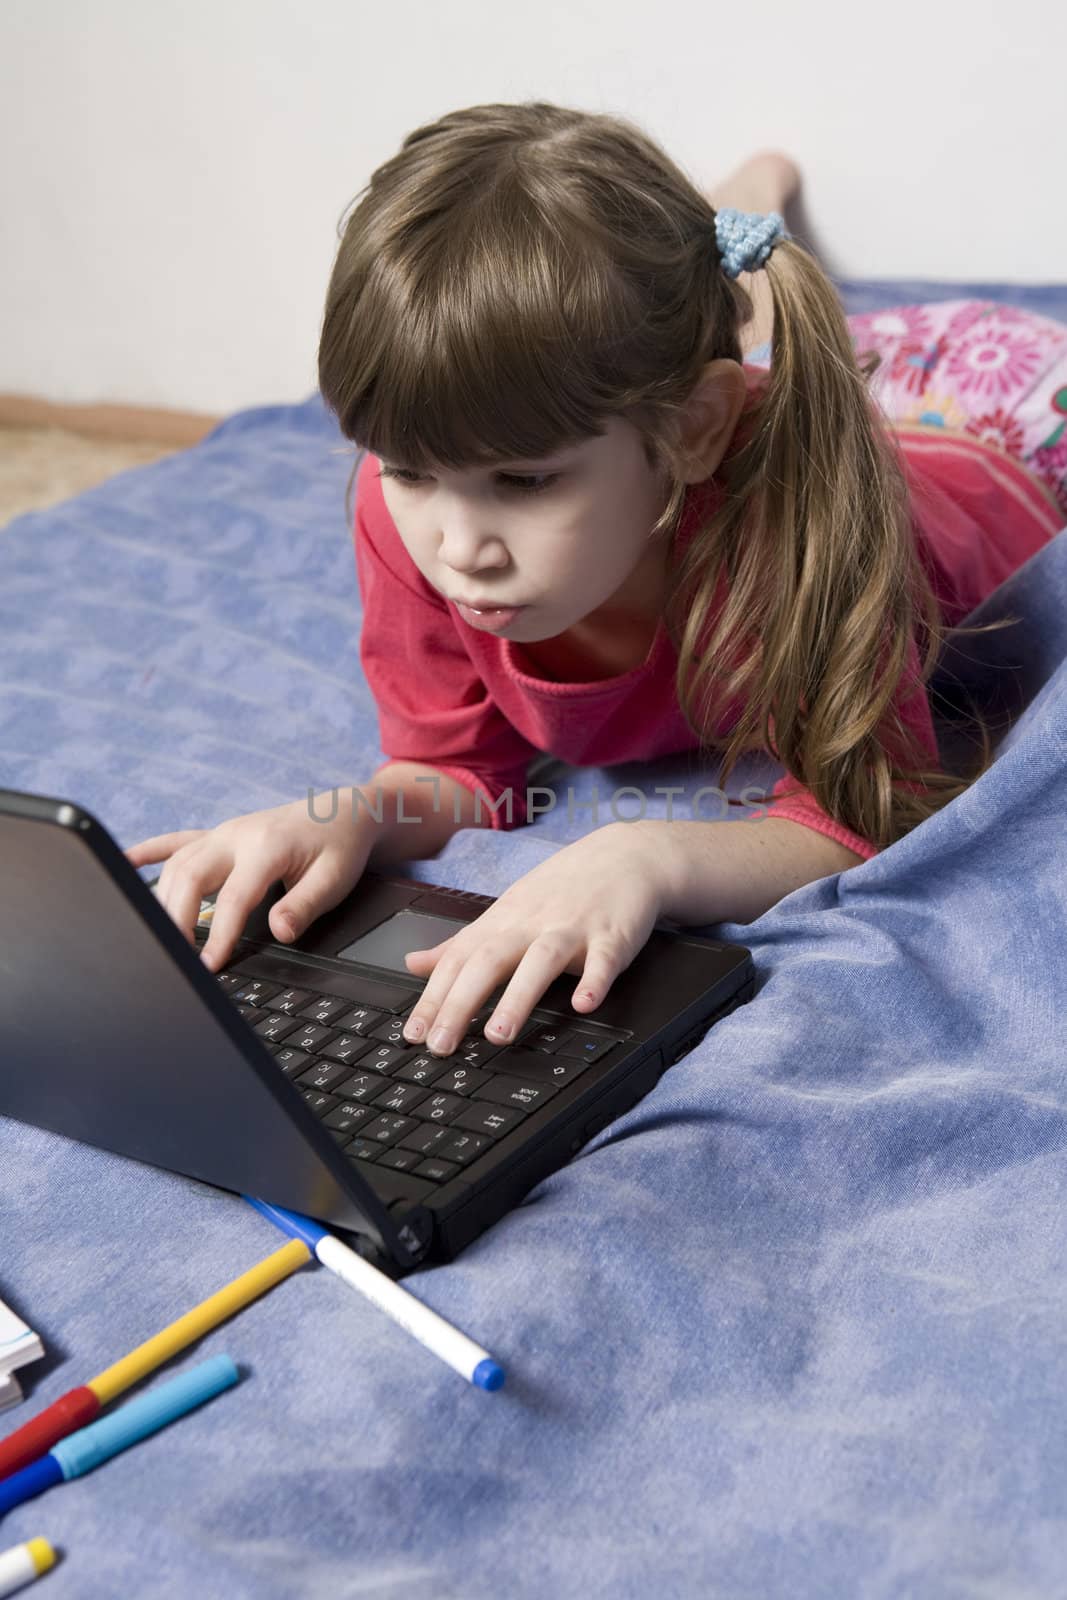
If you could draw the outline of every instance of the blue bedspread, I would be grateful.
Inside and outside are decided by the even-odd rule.
[[[869,863],[797,890],[755,923],[714,930],[753,948],[759,991],[623,1116],[453,1263],[409,1275],[404,1285],[482,1343],[508,1369],[505,1389],[483,1394],[321,1268],[302,1270],[179,1362],[226,1350],[248,1370],[242,1384],[163,1434],[5,1518],[0,1549],[41,1532],[65,1551],[41,1598],[326,1596],[429,1600],[565,1597],[963,1597],[1067,1595],[1067,980],[1067,529],[987,602],[982,617],[1021,611],[1028,625],[1012,644],[966,641],[975,681],[1012,688],[1014,720],[991,771],[948,809]],[[230,417],[199,446],[15,522],[0,534],[0,785],[77,799],[125,845],[155,832],[197,826],[368,776],[379,759],[373,705],[358,668],[358,586],[342,501],[352,456],[316,396],[301,405],[255,408]],[[5,1432],[279,1245],[271,1227],[232,1196],[0,1118],[0,1292],[36,1325],[49,1349],[26,1404],[0,1419]],[[411,875],[495,894],[592,821],[580,808],[510,834],[465,831]],[[576,790],[716,782],[682,761],[558,777]],[[846,285],[851,310],[971,291],[956,285]],[[1067,319],[1067,290],[990,290]]]

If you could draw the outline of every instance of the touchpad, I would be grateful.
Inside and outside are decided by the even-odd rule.
[[[469,925],[468,921],[406,910],[401,910],[372,930],[337,952],[337,958],[357,961],[412,976],[404,961],[405,955],[412,951],[431,948]]]

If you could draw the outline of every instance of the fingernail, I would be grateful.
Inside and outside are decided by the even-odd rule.
[[[490,1027],[495,1036],[502,1039],[509,1039],[515,1030],[510,1019],[504,1016],[496,1016],[491,1020]]]
[[[413,1019],[408,1020],[404,1027],[404,1036],[414,1042],[421,1040],[425,1031],[425,1022],[421,1019]]]
[[[431,1032],[428,1042],[433,1049],[441,1053],[449,1053],[451,1045],[450,1036],[446,1028],[438,1027]]]

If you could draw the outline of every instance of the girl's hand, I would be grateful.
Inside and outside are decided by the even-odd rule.
[[[511,977],[484,1032],[490,1042],[513,1040],[552,980],[564,971],[581,976],[572,1003],[584,1013],[601,1003],[613,982],[646,943],[662,908],[665,887],[656,855],[636,823],[610,823],[562,849],[518,880],[466,928],[431,948],[407,953],[408,969],[418,977],[432,974],[404,1026],[404,1039],[417,1044],[427,1036],[432,1053],[446,1055],[455,1049],[490,992]]]
[[[336,906],[355,886],[363,872],[374,841],[365,811],[355,815],[339,803],[331,820],[315,820],[331,816],[332,793],[328,791],[310,807],[306,799],[239,816],[208,830],[189,830],[151,837],[123,851],[134,867],[164,860],[165,864],[156,885],[156,898],[195,949],[195,933],[202,898],[218,890],[209,936],[201,952],[201,960],[214,972],[226,963],[251,913],[279,878],[288,892],[271,906],[267,919],[275,940],[289,942],[326,911]]]

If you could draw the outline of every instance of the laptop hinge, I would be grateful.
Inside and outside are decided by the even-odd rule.
[[[435,1219],[433,1214],[428,1208],[420,1206],[414,1208],[405,1215],[403,1222],[397,1229],[397,1238],[407,1258],[407,1264],[414,1265],[427,1254],[433,1235]]]
[[[361,1230],[348,1229],[352,1246],[360,1256],[377,1269],[394,1278],[398,1275],[398,1269],[414,1266],[426,1256],[432,1241],[435,1219],[428,1209],[420,1206],[413,1209],[395,1229],[393,1240],[396,1256],[390,1254],[369,1234]]]

